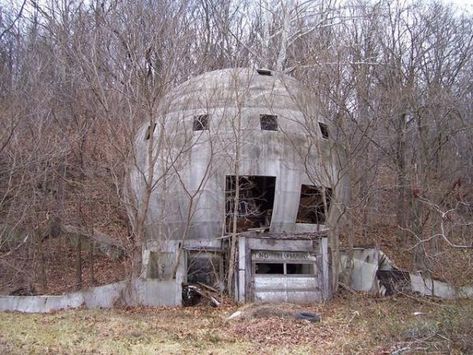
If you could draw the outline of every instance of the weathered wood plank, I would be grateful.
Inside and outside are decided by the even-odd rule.
[[[238,244],[238,283],[238,302],[243,303],[245,302],[246,294],[246,276],[245,267],[246,259],[251,257],[246,254],[246,238],[241,236],[239,237]]]
[[[322,296],[321,292],[315,291],[295,292],[297,291],[288,291],[286,292],[259,292],[255,294],[255,301],[266,302],[287,302],[303,304],[307,304],[316,302],[322,300]]]
[[[255,250],[283,251],[313,251],[313,244],[311,240],[282,240],[260,239],[248,238],[248,242],[250,249]]]
[[[275,289],[285,290],[290,291],[288,290],[309,289],[314,289],[319,287],[318,279],[315,275],[313,276],[287,276],[265,275],[254,275],[255,292],[265,289],[277,290]]]

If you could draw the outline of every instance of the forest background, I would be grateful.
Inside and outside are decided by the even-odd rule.
[[[421,271],[460,286],[473,281],[473,78],[473,16],[440,2],[414,1],[375,1],[185,0],[89,1],[29,0],[0,3],[0,290],[6,294],[21,288],[32,293],[56,293],[119,280],[132,273],[130,256],[141,247],[142,236],[126,192],[125,179],[135,156],[133,141],[145,118],[154,113],[166,91],[191,77],[212,70],[233,67],[268,68],[290,74],[312,89],[320,104],[321,114],[335,125],[331,137],[343,146],[352,195],[342,206],[350,221],[341,227],[342,248],[357,245],[381,247],[400,267]],[[125,256],[118,259],[99,254],[92,235],[104,235],[122,245]]]

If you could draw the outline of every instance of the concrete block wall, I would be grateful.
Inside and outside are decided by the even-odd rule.
[[[30,313],[46,313],[66,309],[73,309],[83,307],[88,309],[101,308],[110,308],[121,305],[132,306],[146,306],[150,307],[169,306],[180,306],[182,303],[182,288],[181,283],[174,280],[165,281],[136,279],[131,281],[124,281],[97,287],[91,288],[76,292],[60,295],[18,296],[0,296],[0,311],[12,311]]]

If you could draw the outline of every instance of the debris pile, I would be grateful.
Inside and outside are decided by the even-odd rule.
[[[341,258],[340,273],[350,274],[350,283],[349,288],[356,291],[360,291],[382,296],[387,296],[399,293],[415,293],[426,296],[432,296],[445,299],[466,298],[473,298],[473,287],[455,287],[443,281],[433,279],[425,276],[420,273],[410,272],[397,268],[391,260],[380,250],[376,248],[354,248],[353,253],[353,258],[350,265],[348,253],[342,253]]]
[[[212,287],[200,282],[196,282],[198,283],[183,284],[182,293],[182,302],[185,307],[198,305],[199,304],[205,303],[209,304],[214,307],[219,307],[222,303],[221,298],[222,300],[221,294],[219,291]]]

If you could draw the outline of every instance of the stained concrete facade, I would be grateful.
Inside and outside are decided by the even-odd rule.
[[[473,298],[473,287],[469,286],[459,287],[455,287],[446,282],[426,277],[421,274],[398,269],[386,255],[381,250],[374,248],[354,248],[352,252],[353,254],[353,262],[350,269],[348,262],[348,252],[342,250],[340,262],[340,274],[350,272],[350,288],[356,291],[366,292],[374,295],[381,296],[391,295],[400,292],[416,293],[425,296],[431,296],[446,299]]]
[[[132,194],[139,203],[144,200],[147,178],[153,185],[147,218],[144,257],[145,274],[149,275],[150,263],[155,262],[150,254],[158,250],[161,270],[165,270],[173,261],[173,249],[182,247],[222,250],[222,236],[228,234],[228,202],[226,193],[229,176],[271,177],[275,179],[273,204],[269,212],[268,228],[270,233],[297,233],[325,230],[324,224],[296,223],[301,196],[302,185],[330,188],[333,184],[333,179],[339,169],[334,158],[335,145],[326,135],[332,131],[331,125],[320,115],[316,98],[294,78],[281,73],[242,68],[213,71],[193,78],[170,91],[161,103],[155,120],[144,123],[136,138],[135,147],[137,154],[136,166],[131,175]],[[152,180],[148,175],[150,164],[154,167]]]
[[[111,308],[117,306],[144,306],[148,307],[171,306],[177,306],[181,305],[181,299],[182,291],[180,283],[174,281],[138,280],[124,281],[65,294],[61,295],[19,296],[0,296],[0,311],[11,311],[29,313],[47,313],[67,309],[81,308],[82,307],[89,309],[102,308]]]
[[[270,227],[271,232],[291,232],[316,230],[317,225],[306,226],[295,224],[302,184],[330,186],[330,178],[336,173],[336,166],[332,164],[331,141],[321,137],[318,121],[330,125],[319,115],[315,98],[297,81],[289,76],[274,72],[269,75],[262,75],[252,69],[226,69],[207,73],[194,78],[172,90],[162,102],[152,137],[157,159],[154,169],[154,180],[156,184],[151,197],[148,219],[148,240],[159,238],[180,240],[186,227],[190,224],[188,240],[207,240],[223,235],[225,203],[225,177],[238,171],[239,175],[276,176],[275,198]],[[150,130],[150,123],[146,122],[136,138],[136,150],[139,156],[136,169],[132,176],[134,191],[138,201],[142,200],[144,188],[143,177],[148,166],[148,146],[151,142],[145,138]],[[277,115],[277,131],[261,129],[260,115]],[[197,115],[208,115],[208,130],[195,131],[192,126]]]

